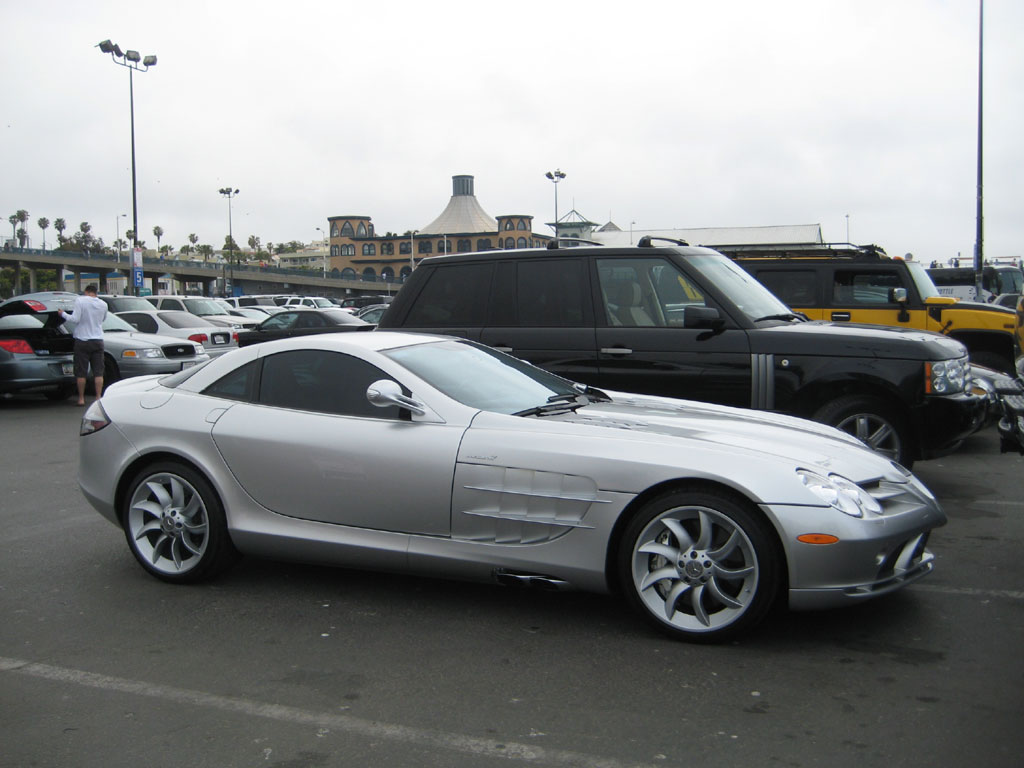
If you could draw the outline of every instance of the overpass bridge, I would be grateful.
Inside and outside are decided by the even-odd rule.
[[[187,292],[200,292],[204,295],[289,294],[341,297],[369,293],[395,294],[402,283],[381,280],[342,279],[329,272],[326,276],[317,271],[173,259],[143,258],[144,285],[150,286],[154,295],[159,281],[170,281],[173,292],[186,293],[185,284],[192,286]],[[121,285],[119,278],[124,278],[126,287],[131,284],[131,266],[127,256],[121,259],[117,254],[13,248],[0,251],[0,267],[12,267],[15,271],[15,285],[20,285],[21,273],[28,271],[30,293],[37,290],[37,275],[40,270],[55,270],[57,286],[63,287],[63,272],[71,272],[74,276],[73,292],[81,292],[84,283],[96,281],[101,292],[112,292],[107,283]],[[83,275],[91,276],[83,281]]]

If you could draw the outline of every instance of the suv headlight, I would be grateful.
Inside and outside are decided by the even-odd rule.
[[[969,380],[969,365],[967,356],[959,359],[926,363],[926,370],[927,379],[926,384],[926,394],[951,394],[965,391]]]
[[[838,510],[853,517],[862,518],[866,512],[880,515],[883,509],[876,499],[855,483],[838,474],[830,474],[826,477],[810,470],[798,469],[797,474],[805,486],[821,500]]]

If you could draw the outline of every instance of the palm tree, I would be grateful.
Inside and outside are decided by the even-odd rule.
[[[42,230],[43,236],[43,249],[45,252],[45,231],[50,225],[49,219],[45,217],[40,217],[37,222],[38,227]]]
[[[188,239],[191,245],[194,251],[199,239],[197,234],[193,233],[188,235]]]
[[[213,247],[207,244],[197,246],[196,251],[202,255],[205,263],[213,253]]]
[[[153,231],[154,236],[157,238],[158,247],[157,248],[158,252],[160,252],[160,241],[165,231],[159,226],[154,226]]]
[[[17,214],[10,215],[8,220],[12,226],[12,241],[16,241],[16,227],[18,219],[17,218]]]
[[[54,222],[54,227],[58,234],[58,243],[61,244],[63,243],[63,232],[66,228],[66,224],[65,219],[61,218],[57,218]]]

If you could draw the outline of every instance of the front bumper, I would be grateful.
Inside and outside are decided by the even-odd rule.
[[[983,391],[972,391],[951,395],[938,396],[934,395],[926,397],[924,404],[915,411],[915,420],[920,443],[920,458],[925,459],[937,458],[951,453],[959,447],[963,440],[984,426],[989,415],[989,399]]]

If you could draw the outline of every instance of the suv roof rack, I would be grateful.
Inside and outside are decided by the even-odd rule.
[[[800,243],[777,243],[773,244],[756,244],[716,245],[711,247],[731,258],[831,258],[866,261],[876,261],[890,258],[882,247],[874,244],[856,245],[849,243],[818,243],[814,244]]]
[[[552,240],[547,244],[546,248],[552,250],[561,248],[560,243],[568,243],[598,246],[602,246],[603,243],[577,238],[560,237]]]
[[[647,248],[654,247],[653,242],[655,241],[668,242],[680,246],[689,246],[688,242],[682,240],[664,237],[646,235],[639,238],[637,245],[638,247]]]

